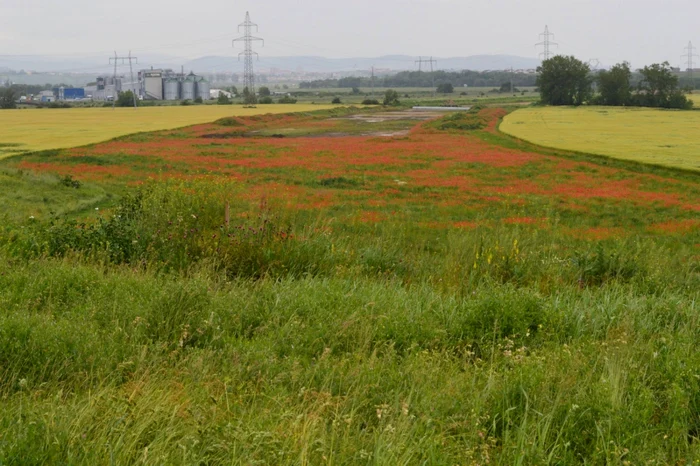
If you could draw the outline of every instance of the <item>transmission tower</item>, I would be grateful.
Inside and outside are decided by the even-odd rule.
[[[430,68],[431,77],[432,81],[433,93],[435,92],[435,81],[434,68],[434,64],[437,64],[437,60],[433,59],[432,55],[429,59],[423,59],[423,57],[419,57],[419,60],[416,60],[416,62],[419,66],[419,72],[422,72],[422,66],[424,63],[429,64]]]
[[[252,35],[254,27],[257,34],[259,25],[251,22],[249,13],[247,11],[245,21],[238,26],[239,33],[243,27],[243,36],[233,40],[234,48],[236,42],[242,41],[244,44],[244,51],[239,54],[239,60],[242,55],[244,58],[244,94],[246,88],[248,92],[244,99],[246,104],[255,104],[257,101],[255,87],[255,78],[253,64],[253,55],[259,59],[259,55],[253,51],[253,42],[258,41],[265,42],[262,38],[255,37]]]
[[[543,38],[543,41],[536,44],[536,46],[543,46],[543,52],[539,55],[542,56],[544,61],[551,59],[551,52],[550,50],[551,46],[558,46],[558,44],[551,41],[552,38],[554,38],[554,34],[549,32],[548,26],[545,26],[545,30],[544,33],[540,34],[540,37]]]
[[[692,89],[694,89],[695,85],[693,76],[694,66],[694,58],[700,58],[700,56],[694,52],[698,48],[693,46],[692,42],[689,42],[687,47],[685,49],[686,53],[681,57],[686,59],[687,70]]]
[[[131,83],[133,87],[134,82],[133,67],[133,62],[137,62],[135,63],[138,64],[138,57],[132,57],[131,52],[129,52],[129,55],[125,57],[119,57],[116,51],[114,57],[110,57],[110,64],[114,63],[114,68],[113,83],[116,93],[117,89],[116,83],[117,75],[117,65],[120,64],[124,65],[128,61],[130,69]],[[132,87],[132,92],[134,104],[134,108],[137,108],[137,100],[136,89]],[[117,98],[116,94],[113,98],[113,108],[114,110]]]

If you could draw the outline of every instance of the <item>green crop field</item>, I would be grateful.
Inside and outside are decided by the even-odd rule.
[[[505,133],[542,146],[607,156],[627,160],[692,170],[700,170],[700,140],[697,136],[697,130],[700,126],[700,112],[633,108],[584,107],[577,108],[543,107],[518,110],[505,118],[499,129]]]
[[[537,147],[499,133],[497,126],[510,109],[475,108],[467,112],[426,117],[410,111],[336,109],[299,114],[228,117],[214,123],[128,136],[89,146],[16,155],[0,163],[0,464],[419,465],[695,465],[700,459],[700,179],[696,173]]]

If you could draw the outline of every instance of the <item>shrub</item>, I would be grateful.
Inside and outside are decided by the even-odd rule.
[[[340,98],[339,97],[335,97],[332,101],[331,103],[334,104],[340,104],[342,103]]]
[[[258,101],[259,104],[271,104],[273,103],[273,99],[271,97],[267,96],[260,98]]]
[[[366,99],[362,101],[362,105],[379,105],[379,101],[375,99]]]
[[[450,83],[442,83],[438,85],[437,90],[438,93],[446,94],[455,92],[454,91],[454,86]]]
[[[66,175],[65,177],[61,179],[60,183],[64,186],[76,189],[79,189],[82,185],[80,181],[75,179],[74,179],[72,175]]]
[[[432,124],[433,127],[439,130],[445,131],[449,130],[468,131],[481,129],[485,127],[486,123],[477,113],[479,109],[476,108],[469,112],[459,112],[443,117]]]
[[[395,90],[389,89],[385,92],[384,102],[383,100],[383,105],[388,106],[396,106],[400,105],[399,96],[399,95]]]
[[[294,265],[284,261],[294,261],[293,255],[286,253],[287,243],[294,241],[289,228],[283,225],[279,217],[263,203],[258,213],[246,219],[233,221],[226,225],[225,200],[234,189],[230,185],[201,182],[179,182],[170,181],[151,183],[122,199],[110,216],[99,216],[93,221],[79,222],[73,219],[54,219],[47,224],[36,222],[30,225],[30,234],[19,248],[21,255],[63,257],[76,252],[101,261],[116,264],[147,264],[151,267],[165,271],[183,271],[192,265],[205,260],[232,276],[261,277],[269,270],[279,267],[285,270],[293,269]]]
[[[278,101],[279,104],[293,104],[297,103],[297,99],[294,98],[290,96],[282,96]]]

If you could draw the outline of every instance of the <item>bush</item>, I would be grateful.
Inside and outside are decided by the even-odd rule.
[[[440,83],[437,88],[437,92],[440,93],[446,94],[454,92],[454,88],[452,84],[450,83]]]
[[[282,96],[278,101],[279,104],[293,104],[297,103],[297,99],[294,98],[290,96]]]
[[[273,103],[273,99],[271,97],[267,96],[260,98],[258,102],[260,104],[271,104]]]
[[[481,129],[485,127],[486,125],[485,121],[477,114],[478,108],[473,110],[470,112],[458,112],[442,118],[433,123],[432,126],[437,129],[443,131],[455,130],[460,131],[468,131]]]
[[[332,101],[331,103],[334,104],[340,104],[342,103],[340,98],[339,97],[335,97]]]
[[[51,102],[45,107],[52,109],[65,109],[72,108],[74,107],[70,104],[66,102]]]
[[[379,101],[375,99],[366,99],[362,101],[362,105],[379,105]]]
[[[194,101],[195,104],[203,104],[203,100],[202,97],[197,97]]]
[[[388,106],[396,106],[400,105],[399,96],[399,95],[395,90],[389,89],[385,92],[385,97],[383,103],[383,105]]]
[[[79,222],[73,219],[54,219],[47,224],[37,222],[32,224],[26,241],[17,248],[21,256],[37,256],[62,257],[78,253],[99,261],[115,264],[147,264],[157,270],[168,271],[183,271],[202,261],[207,261],[231,276],[260,277],[272,269],[294,270],[294,255],[287,252],[287,244],[294,239],[289,227],[283,225],[278,216],[263,203],[258,213],[245,219],[235,216],[230,217],[230,224],[226,224],[226,212],[224,199],[230,198],[233,190],[230,185],[201,182],[170,182],[153,182],[124,197],[109,216],[100,215],[93,221]],[[61,182],[71,184],[76,182],[68,177]]]
[[[180,105],[185,106],[189,106],[193,105],[193,104],[192,100],[188,99],[184,99],[186,100],[181,101]]]
[[[75,179],[74,179],[72,175],[66,175],[65,177],[61,179],[60,183],[64,186],[76,189],[79,189],[82,185],[80,181]]]

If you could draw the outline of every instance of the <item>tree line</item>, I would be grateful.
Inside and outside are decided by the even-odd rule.
[[[692,108],[693,103],[685,94],[689,91],[680,87],[679,77],[675,74],[668,62],[653,64],[638,70],[639,78],[634,82],[630,63],[624,62],[616,65],[609,70],[602,70],[596,74],[592,73],[589,65],[571,56],[556,56],[543,62],[538,69],[537,85],[539,89],[542,103],[557,106],[576,106],[586,104],[613,106],[631,106],[685,109]],[[594,83],[597,87],[597,93],[594,92]]]
[[[536,75],[531,73],[513,73],[509,71],[473,71],[467,70],[456,72],[440,70],[432,72],[410,71],[400,72],[394,75],[374,77],[374,83],[370,77],[348,77],[337,79],[329,79],[300,82],[300,89],[339,88],[366,88],[374,85],[378,87],[395,88],[415,87],[422,88],[430,88],[444,84],[449,84],[456,88],[465,86],[472,87],[494,87],[499,88],[505,82],[513,81],[513,86],[524,87],[534,87],[536,80]]]

